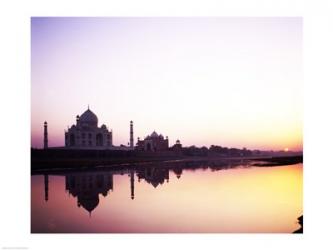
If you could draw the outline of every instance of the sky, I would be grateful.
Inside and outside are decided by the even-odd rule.
[[[39,148],[43,146],[43,122],[48,121],[49,146],[64,146],[64,130],[75,123],[75,117],[82,114],[89,107],[98,116],[99,125],[106,124],[113,132],[113,145],[127,144],[129,140],[129,121],[134,120],[134,138],[142,138],[155,131],[169,137],[169,144],[173,145],[178,138],[184,146],[204,146],[217,145],[232,147],[266,150],[302,150],[303,140],[303,81],[302,48],[302,18],[298,17],[117,17],[106,18],[88,17],[32,17],[31,22],[31,146]]]

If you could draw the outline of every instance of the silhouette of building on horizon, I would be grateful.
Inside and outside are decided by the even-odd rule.
[[[134,147],[134,138],[133,125],[133,121],[130,121],[130,140],[129,144],[131,149],[135,148]]]
[[[48,136],[47,127],[47,123],[45,120],[44,125],[44,136],[43,145],[44,149],[47,149],[48,147]]]
[[[140,140],[140,138],[138,138],[136,149],[139,151],[147,151],[152,152],[163,151],[167,151],[169,148],[169,142],[168,137],[164,138],[164,137],[162,134],[158,135],[154,130],[152,133],[144,138],[144,140]]]
[[[112,130],[108,130],[108,129],[104,123],[101,127],[98,127],[98,117],[88,108],[81,116],[77,115],[76,118],[76,125],[73,124],[65,133],[65,147],[84,148],[112,148],[113,144],[112,143]]]
[[[134,137],[133,120],[130,121],[129,141],[128,146],[123,145],[117,146],[113,146],[113,133],[111,129],[109,130],[105,124],[98,126],[98,116],[88,108],[81,116],[77,115],[76,118],[76,124],[74,124],[65,131],[65,147],[56,147],[48,148],[48,140],[47,121],[44,122],[44,134],[43,141],[44,149],[67,149],[102,150],[106,149],[115,150],[132,150],[154,152],[168,151],[168,150],[180,152],[182,146],[178,140],[173,147],[169,148],[169,141],[168,137],[164,138],[163,134],[158,134],[154,131],[142,140],[138,137],[138,140],[136,146],[134,146]]]
[[[112,150],[130,151],[137,150],[135,151],[156,152],[165,152],[167,151],[179,154],[182,152],[182,145],[177,138],[176,144],[169,148],[169,141],[168,136],[165,137],[161,134],[159,134],[154,131],[142,140],[138,137],[137,145],[134,145],[134,135],[133,120],[130,121],[129,138],[128,146],[123,145],[117,146],[113,145],[113,133],[112,129],[108,129],[105,123],[98,127],[98,116],[89,108],[79,116],[78,114],[76,117],[76,124],[74,124],[65,131],[65,145],[58,147],[48,147],[48,124],[46,120],[44,124],[43,149],[63,149],[86,150],[103,150],[107,149]]]
[[[179,139],[177,139],[176,141],[176,145],[175,143],[171,148],[172,151],[176,153],[181,154],[182,152],[182,144],[181,144]]]

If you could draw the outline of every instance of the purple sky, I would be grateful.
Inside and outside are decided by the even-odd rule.
[[[43,121],[49,121],[49,146],[64,146],[64,130],[75,122],[75,115],[84,113],[89,103],[91,110],[99,117],[99,125],[104,123],[114,131],[114,145],[125,144],[129,141],[129,121],[134,120],[134,135],[141,138],[155,130],[169,137],[171,145],[178,139],[186,146],[194,144],[198,146],[216,144],[228,146],[268,149],[283,149],[287,147],[294,150],[302,149],[303,100],[302,53],[302,19],[297,17],[223,18],[52,18],[31,18],[31,70],[32,100],[31,129],[32,147],[42,147]]]

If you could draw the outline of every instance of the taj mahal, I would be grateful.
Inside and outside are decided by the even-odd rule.
[[[98,117],[88,108],[81,116],[77,115],[76,118],[76,124],[71,126],[65,133],[65,147],[86,148],[112,148],[113,144],[112,143],[112,130],[109,130],[105,124],[103,124],[98,128]]]
[[[104,124],[98,127],[98,116],[88,107],[88,109],[80,115],[76,115],[76,123],[69,127],[65,132],[65,146],[60,148],[71,149],[82,149],[97,150],[101,149],[120,150],[132,150],[157,152],[158,151],[165,151],[169,150],[169,139],[160,134],[158,135],[155,130],[141,141],[139,137],[135,147],[134,142],[133,121],[130,121],[129,142],[127,146],[122,145],[116,147],[113,143],[113,131]],[[48,125],[46,121],[44,123],[44,149],[48,149]],[[172,148],[182,148],[178,139]]]

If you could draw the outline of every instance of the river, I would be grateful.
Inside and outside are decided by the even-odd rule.
[[[134,168],[124,168],[116,170],[101,170],[74,172],[43,173],[31,176],[31,233],[37,233],[290,233],[300,228],[296,220],[303,212],[303,164],[271,167],[254,167],[247,164],[203,166],[192,168],[178,166],[138,166]]]

